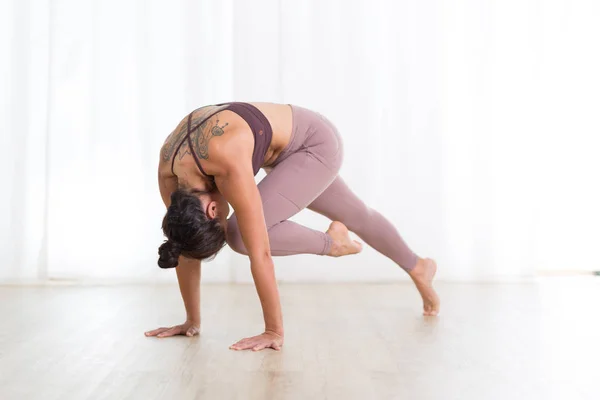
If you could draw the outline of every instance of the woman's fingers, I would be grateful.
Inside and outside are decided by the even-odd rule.
[[[275,350],[280,350],[282,346],[275,341],[270,338],[261,335],[261,336],[243,339],[229,347],[230,349],[237,350],[246,350],[250,349],[254,351],[258,351],[262,350],[266,348],[272,348]]]
[[[200,328],[198,324],[194,324],[190,322],[186,322],[185,324],[178,325],[171,327],[162,327],[151,331],[145,332],[145,335],[149,337],[152,336],[161,338],[174,336],[179,335],[185,335],[189,337],[194,336],[200,333]]]
[[[176,326],[169,329],[158,334],[157,337],[161,338],[164,337],[168,337],[177,335],[181,333],[181,328],[180,326]]]
[[[270,345],[271,343],[264,341],[262,343],[256,344],[256,345],[252,347],[252,351],[259,351],[264,349]]]
[[[155,336],[161,333],[170,329],[171,328],[164,327],[160,327],[162,328],[157,328],[157,329],[145,332],[145,336]]]
[[[245,338],[230,346],[231,349],[238,350],[243,350],[251,348],[256,344],[255,342],[256,338]]]
[[[246,344],[252,340],[254,339],[252,338],[246,338],[242,339],[233,345],[235,345],[237,346]]]
[[[236,350],[240,350],[244,349],[244,347],[247,342],[244,342],[240,341],[230,346],[230,349]]]

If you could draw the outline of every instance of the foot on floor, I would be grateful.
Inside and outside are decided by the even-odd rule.
[[[423,315],[428,316],[434,316],[438,315],[440,307],[440,300],[432,284],[434,278],[437,270],[437,266],[434,260],[426,258],[424,259],[419,258],[416,267],[408,273],[411,277],[423,299]]]

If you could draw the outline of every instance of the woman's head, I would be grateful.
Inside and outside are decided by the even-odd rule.
[[[213,257],[223,248],[226,242],[225,235],[225,229],[229,207],[227,203],[218,191],[208,193],[194,190],[179,189],[171,194],[171,203],[162,222],[162,229],[167,239],[159,248],[159,256],[158,265],[162,268],[172,268],[178,266],[178,259],[180,255],[190,258],[203,260]]]

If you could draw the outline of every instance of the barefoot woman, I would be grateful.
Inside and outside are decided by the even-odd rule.
[[[347,186],[338,174],[343,158],[342,139],[333,124],[320,114],[297,106],[261,103],[230,103],[197,109],[183,119],[163,145],[159,167],[159,187],[167,211],[161,226],[168,240],[159,247],[159,267],[175,268],[181,293],[187,313],[187,320],[184,324],[146,332],[147,336],[195,335],[200,331],[200,262],[215,255],[227,242],[233,250],[249,256],[252,274],[263,310],[266,331],[256,336],[243,339],[230,347],[237,350],[273,348],[279,350],[283,343],[284,327],[272,256],[311,254],[337,257],[361,252],[361,244],[350,239],[348,231],[352,231],[368,244],[403,268],[411,277],[423,299],[424,315],[437,315],[440,302],[431,284],[437,268],[433,260],[419,258],[408,247],[392,224],[383,216],[363,203]],[[287,220],[304,208],[320,213],[333,221],[326,233],[317,231]],[[268,175],[256,186],[254,177],[262,166]],[[228,220],[229,204],[233,207],[234,213]]]

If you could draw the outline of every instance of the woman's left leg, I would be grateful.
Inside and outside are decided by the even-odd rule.
[[[332,171],[316,159],[306,152],[297,152],[288,157],[268,174],[258,185],[261,196],[266,226],[268,232],[271,251],[272,256],[282,256],[298,254],[305,254],[328,255],[332,245],[332,238],[326,233],[318,231],[288,220],[311,203],[314,199],[320,195],[336,176],[337,171]],[[228,221],[227,234],[227,241],[231,248],[238,253],[247,254],[234,214]]]
[[[298,107],[293,107],[294,123],[292,141],[276,165],[258,185],[261,196],[266,226],[269,236],[272,256],[283,256],[297,254],[329,255],[334,239],[329,234],[309,228],[288,220],[315,200],[334,180],[342,163],[343,153],[342,142],[335,127],[317,113]],[[235,214],[228,220],[227,233],[227,242],[234,251],[247,255]],[[351,241],[350,246],[346,251],[350,253],[360,251],[360,245]]]

